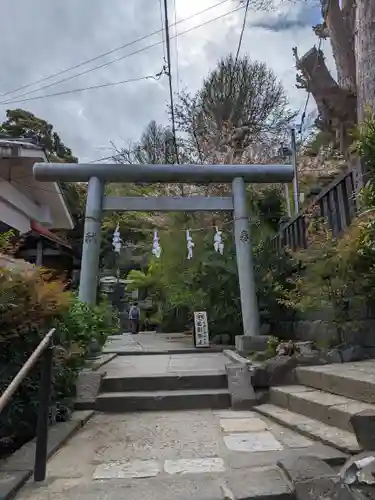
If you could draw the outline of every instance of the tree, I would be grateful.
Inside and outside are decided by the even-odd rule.
[[[46,121],[37,117],[32,113],[28,111],[20,109],[6,110],[6,120],[0,126],[0,133],[9,137],[34,139],[39,145],[43,147],[49,160],[56,161],[72,162],[75,163],[79,160],[72,155],[72,150],[65,145],[58,134],[53,130],[53,126]]]
[[[221,162],[219,156],[231,150],[236,161],[240,160],[244,153],[251,154],[257,149],[263,153],[276,144],[279,148],[280,139],[284,134],[294,115],[288,107],[288,103],[284,89],[272,71],[263,63],[251,61],[246,55],[236,61],[233,56],[229,55],[218,62],[217,66],[204,81],[201,89],[193,96],[182,94],[176,108],[176,115],[180,128],[189,135],[191,147],[196,149],[196,156],[200,157],[203,162],[209,159]]]
[[[176,163],[175,152],[173,142],[173,135],[172,130],[168,127],[158,125],[153,119],[146,127],[139,141],[130,143],[129,147],[123,147],[119,149],[115,146],[115,161],[120,163],[137,164],[171,164]]]
[[[297,76],[297,86],[305,89],[313,95],[317,105],[319,116],[316,123],[321,130],[335,134],[339,140],[342,152],[347,149],[348,141],[348,134],[356,123],[364,120],[366,107],[375,113],[375,32],[373,28],[375,20],[375,1],[368,0],[297,0],[302,2],[320,3],[323,22],[312,28],[319,39],[325,39],[329,38],[337,71],[337,81],[332,77],[326,65],[322,51],[314,47],[301,57],[298,56],[297,48],[293,49],[299,74]],[[271,8],[275,5],[275,0],[250,0],[250,5],[259,9]]]

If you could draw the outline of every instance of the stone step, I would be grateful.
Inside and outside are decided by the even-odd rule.
[[[297,380],[300,384],[363,402],[371,404],[375,404],[375,382],[374,361],[365,361],[363,362],[333,365],[306,367],[298,367],[295,371]]]
[[[308,387],[300,385],[291,385],[293,386],[271,387],[269,394],[269,402],[281,407],[317,420],[329,425],[333,425],[347,431],[354,432],[349,421],[351,416],[365,409],[375,409],[375,405],[371,405],[352,399],[318,390]]]
[[[227,376],[225,372],[217,373],[185,374],[173,374],[149,376],[131,377],[117,377],[113,375],[108,375],[102,380],[101,387],[102,392],[162,391],[202,389],[225,389],[228,387]]]
[[[316,420],[272,404],[264,404],[254,407],[254,410],[267,417],[274,420],[279,424],[289,428],[307,437],[321,442],[329,446],[337,449],[346,454],[354,454],[361,451],[354,434],[331,425],[324,424],[320,421]]]
[[[230,408],[230,396],[227,389],[196,389],[194,390],[156,391],[123,392],[101,393],[96,400],[96,409],[104,412],[117,413],[145,411],[161,411],[202,409],[206,408],[219,409]]]

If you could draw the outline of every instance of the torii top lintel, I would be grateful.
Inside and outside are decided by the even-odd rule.
[[[39,181],[50,181],[87,182],[92,176],[108,182],[134,182],[157,183],[161,182],[170,183],[231,183],[234,178],[241,177],[246,183],[287,183],[293,181],[293,166],[283,164],[259,165],[241,165],[237,164],[231,165],[224,164],[216,165],[185,165],[157,164],[153,165],[129,164],[92,164],[60,163],[35,163],[33,170],[35,179]]]

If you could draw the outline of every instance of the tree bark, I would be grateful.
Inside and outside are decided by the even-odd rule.
[[[294,51],[296,62],[296,67],[302,74],[296,78],[301,88],[305,88],[314,98],[318,109],[319,115],[318,125],[324,130],[331,131],[341,130],[342,123],[348,128],[354,124],[356,119],[356,100],[354,95],[349,91],[339,86],[330,73],[326,65],[322,51],[319,51],[314,47],[300,59],[295,48]]]
[[[337,81],[339,86],[349,90],[354,94],[356,93],[356,66],[354,46],[354,13],[355,11],[354,0],[343,0],[342,4],[342,8],[340,8],[339,0],[329,0],[325,14],[325,22],[327,30],[331,43],[333,55],[335,61],[337,72]],[[323,6],[327,0],[321,0]]]
[[[356,15],[356,71],[358,102],[358,121],[364,120],[366,107],[373,113],[375,113],[375,0],[357,0]]]

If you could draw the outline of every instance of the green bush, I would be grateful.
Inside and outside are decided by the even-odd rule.
[[[0,392],[4,391],[51,327],[57,327],[59,334],[55,340],[52,399],[51,404],[56,406],[59,420],[66,419],[75,393],[75,381],[80,368],[84,365],[88,345],[93,336],[102,346],[106,339],[118,326],[116,317],[107,303],[102,301],[98,306],[89,307],[82,303],[73,295],[65,290],[65,284],[58,280],[52,280],[48,272],[39,268],[17,272],[1,268],[0,273]],[[0,457],[8,454],[35,436],[39,395],[41,360],[33,368],[0,416]]]

